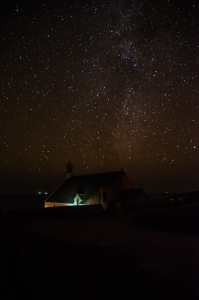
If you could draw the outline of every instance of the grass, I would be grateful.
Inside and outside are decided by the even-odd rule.
[[[39,220],[37,219],[23,220],[12,218],[2,218],[0,226],[1,254],[1,281],[3,286],[1,299],[111,299],[196,299],[198,294],[197,282],[198,270],[197,260],[198,256],[197,236],[183,234],[163,228],[157,228],[157,225],[168,223],[169,216],[184,216],[189,210],[189,215],[197,210],[189,207],[184,211],[181,207],[180,210],[159,210],[159,219],[157,210],[150,210],[116,214],[108,214],[95,217]],[[137,225],[133,225],[136,219]]]
[[[195,235],[199,235],[199,203],[194,203],[190,205],[177,206],[166,208],[160,211],[159,210],[155,211],[149,212],[140,216],[135,216],[132,220],[132,225],[144,228],[153,229],[151,230],[168,231],[183,234]]]

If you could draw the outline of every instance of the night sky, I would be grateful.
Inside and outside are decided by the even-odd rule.
[[[73,162],[75,175],[119,170],[123,168],[136,187],[142,187],[146,192],[157,191],[186,191],[199,189],[199,9],[196,1],[158,0],[112,1],[106,0],[94,1],[50,1],[28,1],[6,1],[6,7],[1,9],[1,45],[0,49],[1,105],[1,156],[0,165],[3,185],[0,190],[7,191],[47,190],[52,191],[65,176],[65,165],[68,158]]]

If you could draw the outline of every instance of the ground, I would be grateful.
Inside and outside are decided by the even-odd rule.
[[[1,248],[3,255],[2,267],[3,283],[3,299],[23,298],[28,299],[149,299],[196,299],[199,295],[199,237],[197,229],[187,232],[187,226],[193,227],[190,221],[183,229],[183,225],[178,226],[180,219],[187,224],[187,211],[195,216],[198,210],[197,204],[183,208],[172,208],[150,209],[139,211],[108,214],[96,216],[46,220],[39,219],[23,220],[11,218],[1,220]],[[172,229],[169,225],[172,218],[176,218],[176,224],[173,220]],[[157,222],[157,216],[161,216],[162,224],[159,218]]]

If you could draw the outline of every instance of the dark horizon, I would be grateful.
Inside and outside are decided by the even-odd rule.
[[[41,177],[37,176],[37,180],[35,180],[35,176],[30,176],[30,174],[24,175],[24,174],[17,177],[13,178],[4,177],[0,190],[0,193],[38,193],[40,190],[43,194],[44,192],[51,193],[66,177],[64,172],[62,173],[57,173],[51,174],[44,174]],[[134,185],[134,188],[142,188],[147,194],[164,193],[166,194],[191,192],[192,191],[199,190],[199,187],[197,177],[194,181],[187,176],[186,181],[182,181],[177,178],[169,181],[164,180],[164,178],[132,178],[129,173],[128,174],[124,168],[124,171]],[[88,169],[86,173],[81,172],[73,175],[76,176],[85,174],[89,174]],[[90,174],[99,173],[100,172],[93,172]],[[120,171],[118,170],[110,170],[113,171]]]

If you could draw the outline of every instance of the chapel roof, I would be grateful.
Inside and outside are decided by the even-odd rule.
[[[101,187],[110,186],[112,186],[120,176],[125,172],[121,171],[103,173],[89,174],[85,175],[73,176],[64,180],[51,194],[45,201],[46,202],[53,202],[64,203],[62,202],[72,203],[74,202],[74,198],[78,192],[83,202],[87,201],[92,194],[98,189]]]

